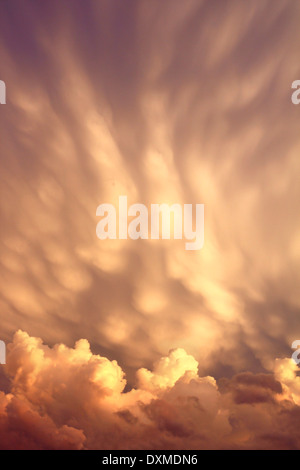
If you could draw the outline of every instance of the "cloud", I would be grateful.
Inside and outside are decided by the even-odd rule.
[[[0,442],[3,449],[168,449],[259,448],[300,448],[300,434],[296,418],[300,413],[299,403],[300,395],[296,366],[288,359],[279,360],[275,362],[274,374],[239,374],[218,384],[213,377],[202,377],[198,375],[198,362],[182,349],[171,350],[169,355],[160,359],[153,368],[153,372],[143,369],[137,370],[137,387],[125,392],[125,376],[117,362],[91,353],[89,343],[85,340],[78,341],[73,349],[61,344],[50,348],[42,343],[41,339],[32,337],[22,331],[18,331],[9,347],[8,358],[5,372],[10,381],[10,391],[0,393]]]
[[[221,380],[222,389],[227,392],[229,391],[232,393],[235,403],[239,404],[248,403],[255,403],[274,402],[275,397],[282,393],[282,387],[280,382],[275,380],[274,376],[270,374],[254,374],[249,372],[246,372],[235,375],[231,380],[225,379]]]
[[[273,0],[252,0],[251,5],[235,0],[109,1],[73,0],[72,7],[60,0],[0,2],[0,33],[1,77],[7,84],[7,104],[0,109],[0,160],[1,172],[0,197],[0,309],[1,341],[11,342],[16,329],[29,332],[13,341],[25,350],[26,362],[12,349],[8,372],[12,396],[10,400],[8,379],[1,376],[4,427],[13,430],[21,446],[16,423],[30,414],[42,428],[53,427],[53,439],[49,446],[97,447],[124,446],[181,446],[210,447],[298,446],[298,435],[294,428],[299,402],[299,385],[292,365],[285,359],[299,331],[300,240],[298,219],[299,183],[299,107],[291,105],[291,83],[299,77],[299,2],[295,0],[274,4]],[[128,203],[205,203],[205,246],[200,252],[186,253],[182,241],[99,241],[96,236],[96,209],[102,202],[116,204],[120,195],[128,195]],[[72,349],[77,338],[86,338],[95,354],[89,353],[86,341]],[[22,445],[38,446],[34,435]],[[84,404],[83,391],[92,405]],[[81,377],[87,386],[80,391]],[[48,348],[34,338],[42,338]]]
[[[185,347],[197,358],[205,372],[221,374],[224,370],[263,372],[269,371],[275,357],[285,357],[297,326],[299,255],[297,215],[299,195],[298,120],[296,107],[290,105],[290,84],[297,75],[298,1],[274,6],[273,2],[256,0],[250,6],[224,0],[216,9],[213,1],[165,2],[130,1],[124,6],[117,1],[96,3],[75,1],[71,10],[66,3],[55,0],[38,6],[16,0],[17,7],[1,3],[0,36],[3,76],[8,88],[8,104],[1,108],[1,217],[0,275],[3,288],[0,299],[1,338],[8,342],[16,329],[21,328],[53,345],[60,341],[70,346],[80,336],[86,337],[99,352],[119,361],[132,379],[134,371],[157,360],[169,349]],[[127,194],[129,203],[205,203],[205,247],[198,253],[186,253],[182,242],[156,241],[99,241],[95,235],[97,206],[102,202],[117,203],[120,194]],[[222,352],[216,356],[216,343]],[[10,22],[18,27],[8,29]]]
[[[191,356],[186,354],[186,352],[182,349],[178,349],[171,351],[168,357],[161,358],[154,367],[153,373],[143,368],[138,371],[138,383],[141,388],[152,391],[163,389],[174,386],[178,379],[183,376],[186,372],[190,374],[190,376],[197,376],[198,364],[196,360]]]

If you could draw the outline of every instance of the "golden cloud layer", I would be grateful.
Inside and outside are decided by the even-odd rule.
[[[41,339],[32,337],[19,330],[9,346],[8,362],[4,369],[10,381],[10,392],[0,394],[0,448],[7,449],[202,449],[300,448],[300,433],[298,423],[300,411],[300,378],[296,374],[297,368],[291,359],[276,360],[273,374],[241,373],[230,379],[223,379],[218,386],[214,377],[199,377],[197,360],[181,349],[174,350],[157,362],[152,371],[141,369],[137,371],[137,386],[128,392],[124,391],[126,383],[124,373],[116,361],[92,354],[87,340],[79,340],[73,349],[60,344],[50,348],[42,343]]]
[[[6,430],[4,444],[34,447],[103,447],[166,446],[223,447],[275,446],[277,432],[279,448],[299,445],[293,423],[298,415],[298,382],[288,358],[292,341],[299,337],[300,229],[299,219],[300,175],[299,107],[291,105],[291,82],[300,77],[299,46],[300,2],[207,0],[72,1],[52,0],[32,3],[16,0],[0,3],[0,32],[1,78],[7,84],[7,104],[0,109],[0,339],[9,342],[18,329],[29,332],[16,335],[7,368],[12,380],[12,394],[1,394],[1,427]],[[185,252],[182,241],[121,240],[101,241],[96,238],[96,207],[103,202],[117,204],[119,195],[128,195],[128,203],[205,203],[205,247],[199,252]],[[86,342],[79,342],[75,350],[69,349],[80,336],[86,338],[94,351],[109,359],[92,355]],[[229,377],[224,394],[210,377]],[[124,393],[124,369],[130,387],[135,383],[137,369],[138,389]],[[282,393],[265,374],[272,373],[286,390]],[[33,337],[40,337],[46,344],[66,344],[48,349]],[[242,401],[254,395],[264,400],[253,404]],[[17,352],[17,344],[25,351],[23,361]],[[21,427],[30,433],[21,440]],[[78,391],[82,379],[86,385]],[[171,349],[170,356],[160,360]]]

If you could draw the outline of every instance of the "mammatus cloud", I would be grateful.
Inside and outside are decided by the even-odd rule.
[[[299,106],[291,104],[291,83],[299,77],[300,1],[241,0],[84,0],[42,0],[0,2],[0,77],[7,84],[7,104],[0,111],[0,339],[10,343],[16,330],[28,331],[16,335],[5,368],[10,379],[10,392],[1,394],[1,446],[65,448],[130,448],[145,446],[149,448],[233,448],[298,448],[299,380],[289,359],[291,342],[299,338],[300,230],[299,222],[300,174]],[[102,202],[116,205],[120,195],[128,195],[128,203],[205,204],[205,247],[199,252],[185,252],[181,241],[123,240],[99,241],[96,236],[96,209]],[[93,351],[108,359],[91,354],[85,340],[72,349],[76,338],[86,338]],[[8,388],[7,378],[0,377],[3,390]],[[49,348],[33,337],[42,338]]]
[[[1,77],[8,86],[7,105],[1,107],[0,264],[1,292],[0,296],[1,340],[10,341],[15,330],[21,328],[51,344],[59,342],[71,345],[77,337],[85,337],[103,354],[117,359],[130,374],[138,368],[150,365],[169,349],[183,347],[195,355],[204,373],[231,374],[244,370],[263,372],[270,369],[274,358],[286,356],[298,326],[300,255],[298,214],[299,188],[299,110],[290,101],[290,87],[299,70],[299,2],[252,1],[250,5],[236,0],[212,1],[147,0],[133,1],[73,1],[72,6],[59,0],[40,2],[14,0],[0,3]],[[117,205],[118,196],[128,195],[128,203],[181,203],[205,203],[205,246],[200,252],[188,253],[182,250],[182,241],[99,241],[96,236],[96,207],[105,202]]]
[[[31,337],[23,331],[18,331],[8,348],[9,352],[5,371],[10,381],[10,389],[8,393],[0,392],[0,448],[5,449],[210,449],[234,448],[238,449],[265,448],[300,449],[300,432],[298,424],[300,413],[300,378],[296,376],[297,368],[290,359],[276,360],[272,374],[261,374],[243,373],[217,383],[213,377],[199,377],[197,361],[182,349],[173,350],[154,365],[153,372],[141,368],[137,373],[137,386],[125,393],[126,380],[123,372],[117,362],[92,354],[87,340],[79,340],[73,349],[61,344],[50,348],[42,343],[42,339]]]

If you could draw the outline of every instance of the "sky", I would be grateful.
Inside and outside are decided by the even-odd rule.
[[[292,361],[291,343],[300,338],[300,225],[299,212],[300,190],[300,107],[291,104],[291,84],[300,77],[300,1],[253,0],[247,3],[236,0],[83,0],[1,0],[0,5],[0,79],[6,83],[7,101],[0,109],[0,337],[7,345],[7,365],[0,365],[0,449],[300,449],[300,378],[297,365]],[[186,251],[183,240],[98,240],[96,209],[102,202],[118,205],[119,195],[127,195],[129,204],[205,204],[205,240],[203,250]]]

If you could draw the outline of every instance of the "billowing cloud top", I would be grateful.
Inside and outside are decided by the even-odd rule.
[[[45,346],[39,338],[30,337],[26,332],[18,331],[9,347],[8,362],[4,369],[10,380],[10,390],[6,393],[0,392],[0,448],[63,449],[202,449],[300,448],[300,435],[298,421],[300,410],[300,378],[296,375],[297,367],[290,358],[275,361],[273,374],[239,373],[231,379],[222,379],[218,385],[213,377],[199,377],[197,360],[181,349],[174,350],[157,362],[152,371],[141,369],[137,371],[137,387],[125,393],[126,381],[122,370],[117,362],[92,354],[87,340],[79,340],[73,349],[60,344],[52,348]]]

